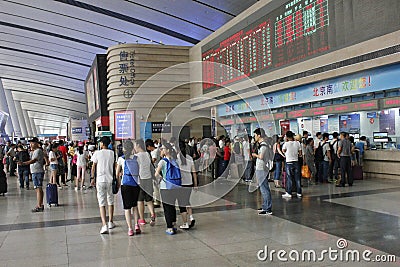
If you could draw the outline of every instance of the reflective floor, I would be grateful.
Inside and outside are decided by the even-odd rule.
[[[141,235],[127,236],[127,227],[124,219],[120,193],[117,197],[115,222],[117,226],[106,235],[99,235],[101,226],[95,190],[77,191],[70,187],[59,191],[59,207],[46,207],[44,213],[33,213],[29,211],[35,206],[36,198],[34,190],[20,189],[15,177],[8,178],[9,190],[5,197],[0,196],[0,266],[272,266],[400,266],[400,180],[371,180],[356,181],[353,187],[337,188],[330,184],[309,185],[304,181],[303,198],[282,199],[283,190],[275,187],[270,183],[273,201],[273,216],[257,216],[257,209],[262,201],[258,190],[251,192],[254,187],[229,179],[220,179],[192,194],[193,203],[208,204],[193,208],[197,226],[187,231],[178,230],[178,234],[171,236],[166,235],[162,209],[157,209],[158,218],[154,227],[143,225]],[[381,262],[394,260],[390,255],[395,255],[396,262]],[[202,177],[203,185],[207,177]]]

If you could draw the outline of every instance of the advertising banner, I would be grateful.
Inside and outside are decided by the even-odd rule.
[[[70,122],[71,128],[71,140],[74,141],[82,141],[87,140],[89,139],[87,135],[86,129],[88,126],[87,120],[72,120],[72,118]]]
[[[114,114],[114,118],[115,140],[130,139],[135,139],[135,111],[116,111]]]

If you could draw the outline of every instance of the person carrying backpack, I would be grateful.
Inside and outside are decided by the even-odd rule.
[[[161,148],[161,153],[162,159],[159,163],[155,173],[156,179],[159,179],[160,185],[160,190],[161,198],[163,206],[165,219],[167,224],[166,234],[171,235],[175,235],[177,230],[176,225],[176,214],[175,203],[177,199],[179,200],[179,189],[181,185],[182,181],[180,170],[178,164],[176,163],[177,155],[171,144],[167,143],[164,143]],[[186,212],[186,206],[180,210]]]
[[[266,158],[265,154],[268,153],[268,149],[272,152],[272,147],[268,148],[267,143],[265,142],[266,136],[264,129],[259,128],[254,131],[254,135],[255,141],[260,144],[258,151],[258,155],[257,153],[252,153],[252,156],[256,158],[256,177],[263,199],[262,207],[259,211],[258,215],[264,216],[267,215],[272,215],[272,200],[270,188],[268,182],[269,170],[266,169],[266,164],[265,160]],[[273,161],[273,155],[270,160]]]
[[[130,140],[126,140],[123,145],[124,154],[118,158],[117,165],[116,175],[121,185],[121,194],[123,202],[123,206],[126,220],[128,228],[128,236],[133,236],[134,234],[132,223],[132,217],[131,212],[133,212],[135,225],[135,233],[140,235],[141,231],[138,221],[139,220],[138,209],[137,204],[140,191],[139,183],[139,167],[137,159],[137,156],[133,155],[134,153],[133,144]]]

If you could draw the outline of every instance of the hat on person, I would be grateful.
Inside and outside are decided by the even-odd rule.
[[[28,141],[31,142],[39,143],[39,139],[37,137],[33,137],[31,140]]]
[[[84,146],[84,143],[83,142],[79,142],[78,145],[79,146]]]

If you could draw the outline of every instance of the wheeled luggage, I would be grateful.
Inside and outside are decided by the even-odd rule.
[[[353,180],[363,180],[363,171],[362,166],[356,165],[352,167],[352,172]]]
[[[58,206],[58,193],[57,184],[47,184],[46,189],[46,198],[48,206],[50,206],[53,204],[56,206]]]

